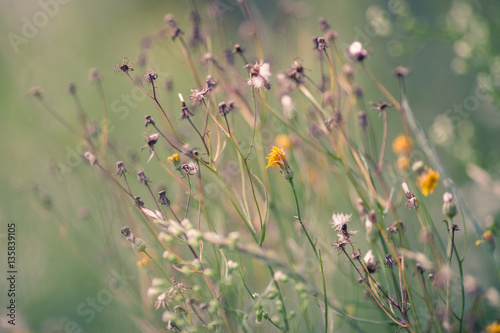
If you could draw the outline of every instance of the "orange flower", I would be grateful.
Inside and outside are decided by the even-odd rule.
[[[408,154],[411,152],[412,146],[412,140],[410,137],[403,135],[399,135],[393,142],[392,146],[394,153],[399,154]]]
[[[424,196],[428,196],[429,193],[433,193],[433,191],[437,185],[439,181],[439,173],[434,170],[430,168],[426,168],[425,171],[418,175],[418,184],[417,184],[421,189]]]
[[[500,323],[498,320],[487,326],[485,331],[488,333],[500,333]]]

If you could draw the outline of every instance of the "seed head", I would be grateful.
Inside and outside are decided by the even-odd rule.
[[[137,178],[140,183],[147,186],[149,182],[149,178],[146,176],[144,171],[139,171],[137,174]]]
[[[155,124],[154,120],[150,115],[146,115],[145,118],[145,127],[148,127],[146,126],[151,125],[155,126]]]
[[[115,175],[119,177],[123,176],[125,175],[127,171],[125,167],[123,162],[122,161],[118,161],[116,164],[116,170]]]
[[[159,192],[159,196],[158,201],[159,202],[163,205],[170,206],[170,201],[166,194],[166,192],[167,191],[163,190]]]
[[[153,71],[149,71],[144,77],[144,82],[149,83],[153,83],[157,78],[158,80],[158,74]]]
[[[126,55],[126,57],[124,57],[121,65],[115,64],[114,67],[117,71],[119,71],[123,73],[127,73],[134,70],[131,66],[134,63],[129,63],[129,59]]]

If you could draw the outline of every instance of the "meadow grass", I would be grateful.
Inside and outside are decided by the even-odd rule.
[[[473,244],[467,243],[467,227],[472,226],[486,257],[493,259],[494,235],[482,228],[475,220],[412,111],[404,84],[411,72],[402,66],[394,69],[394,80],[400,89],[391,92],[371,73],[370,58],[375,57],[358,41],[347,42],[322,18],[310,45],[292,45],[280,48],[278,54],[269,54],[262,35],[272,35],[271,28],[260,26],[257,13],[243,0],[238,5],[246,19],[247,46],[226,40],[225,27],[216,21],[223,15],[214,8],[211,17],[204,17],[193,4],[189,10],[190,26],[179,26],[173,15],[167,15],[157,34],[145,40],[139,57],[133,61],[126,56],[114,66],[118,73],[151,103],[144,111],[144,135],[133,148],[116,145],[109,123],[110,113],[100,72],[91,69],[89,78],[102,105],[99,127],[89,121],[76,85],[68,86],[77,112],[78,123],[68,122],[48,101],[42,90],[35,88],[29,93],[63,126],[87,147],[84,156],[92,168],[80,186],[96,197],[103,215],[113,223],[97,226],[88,246],[101,248],[102,264],[109,272],[120,272],[120,265],[136,264],[142,278],[127,284],[120,301],[133,314],[134,331],[245,332],[258,331],[323,332],[348,331],[464,332],[481,330],[494,331],[500,326],[491,315],[485,315],[480,291],[467,283],[463,265]],[[159,66],[184,68],[183,79],[193,83],[190,95],[177,90],[170,79],[154,71]],[[287,63],[296,48],[310,48],[312,64],[297,58]],[[442,202],[442,214],[427,209],[430,201]],[[374,97],[364,96],[365,84],[379,91]],[[137,154],[147,155],[147,163],[140,164]],[[62,176],[66,171],[55,166],[54,172]],[[492,265],[491,274],[498,274],[498,266]]]

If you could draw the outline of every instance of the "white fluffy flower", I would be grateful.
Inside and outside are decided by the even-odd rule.
[[[352,214],[345,214],[341,213],[337,214],[334,213],[332,216],[332,227],[334,227],[336,231],[341,231],[344,225],[345,225],[351,220]]]
[[[363,60],[367,55],[368,54],[366,50],[364,49],[362,44],[358,41],[353,41],[348,48],[348,53],[350,57],[355,58],[359,61]]]
[[[270,85],[269,81],[271,74],[270,67],[269,63],[262,63],[264,62],[257,63],[256,61],[255,65],[251,66],[250,71],[250,79],[247,80],[248,85],[258,89],[264,86],[266,89],[270,89]]]
[[[365,263],[373,263],[375,262],[375,258],[373,254],[371,249],[365,254],[364,258],[363,258]]]

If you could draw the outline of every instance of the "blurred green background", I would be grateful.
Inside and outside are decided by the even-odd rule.
[[[140,287],[144,288],[144,280],[130,260],[121,260],[118,250],[119,234],[111,229],[123,225],[116,207],[106,206],[106,197],[116,195],[112,190],[91,188],[98,181],[86,164],[78,162],[78,140],[46,112],[27,92],[32,86],[41,86],[47,102],[76,125],[75,107],[68,92],[68,82],[75,82],[89,119],[99,123],[101,109],[96,88],[88,83],[88,70],[95,66],[102,76],[108,106],[131,92],[132,84],[112,68],[126,56],[135,62],[144,37],[155,35],[164,25],[164,14],[173,13],[181,26],[187,26],[188,3],[184,1],[121,0],[55,1],[2,0],[0,4],[0,111],[0,208],[1,236],[5,236],[7,223],[15,222],[17,227],[18,294],[17,331],[22,332],[136,332],[150,329],[134,315],[159,322],[158,314],[151,311],[150,304],[136,303]],[[490,172],[493,180],[499,179],[500,161],[499,137],[500,115],[494,102],[500,83],[499,29],[500,5],[497,1],[334,1],[282,2],[261,0],[248,2],[260,12],[258,20],[275,31],[275,35],[263,35],[264,53],[272,63],[287,39],[298,42],[297,54],[287,54],[290,64],[296,56],[305,60],[305,66],[314,69],[311,38],[319,34],[318,17],[323,16],[339,34],[341,44],[347,45],[354,39],[360,40],[371,53],[366,65],[394,93],[398,85],[391,72],[398,65],[408,66],[413,72],[406,82],[409,99],[418,119],[437,145],[442,160],[459,186],[481,225],[491,224],[498,211],[499,196],[471,181],[466,172],[467,165],[472,162]],[[113,128],[109,139],[119,148],[127,147],[137,153],[142,144],[144,114],[155,112],[146,100],[129,108],[129,114],[121,119],[120,113],[109,113]],[[168,74],[173,80],[175,93],[180,92],[187,96],[194,84],[186,69],[171,65],[181,56],[167,40],[155,53],[154,59],[139,74],[149,69]],[[220,0],[226,11],[222,22],[228,33],[227,39],[253,50],[250,42],[237,33],[244,16],[232,1]],[[22,37],[23,26],[46,8],[43,4],[56,4],[46,22],[21,43],[13,47],[11,32]],[[90,297],[106,299],[111,294],[111,301],[92,317],[78,313],[78,307]],[[295,26],[280,26],[280,18],[286,8],[292,8],[297,18]],[[76,166],[68,171],[62,181],[50,168],[55,163],[69,164],[74,162]],[[382,95],[369,84],[365,99],[378,102]],[[0,281],[0,306],[6,304],[5,281],[2,274]],[[130,278],[132,289],[110,293],[114,285],[123,286]],[[478,86],[490,92],[487,98],[477,98],[476,90]],[[458,119],[453,125],[445,118],[435,118],[445,113]],[[202,14],[210,1],[195,1]],[[10,328],[2,315],[0,326],[2,332]],[[148,155],[140,153],[139,160],[144,165]],[[286,69],[272,67],[273,75]],[[0,271],[5,271],[5,260],[2,256]]]

